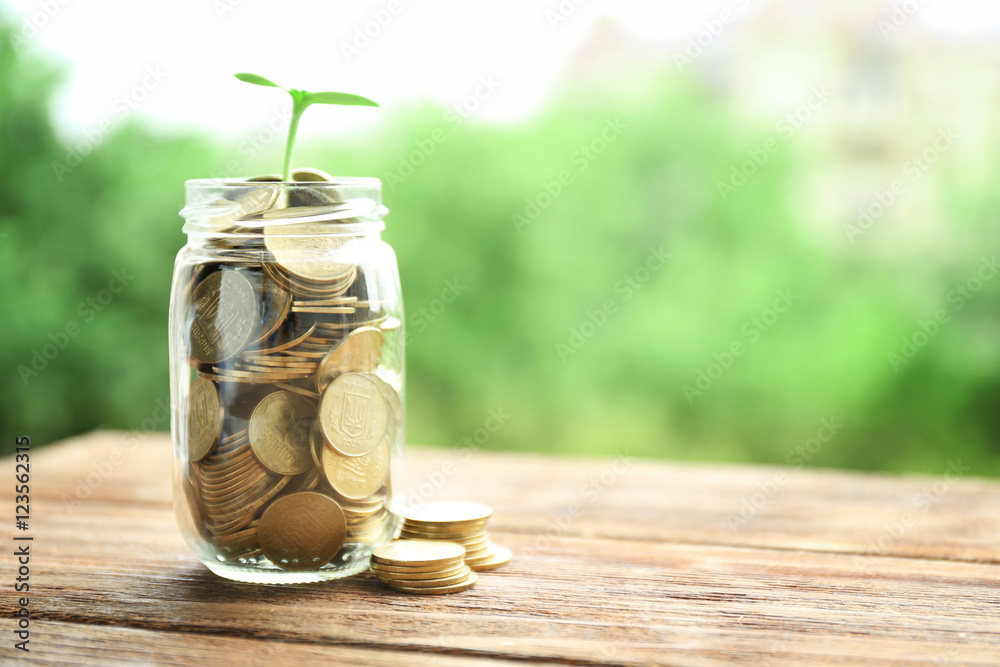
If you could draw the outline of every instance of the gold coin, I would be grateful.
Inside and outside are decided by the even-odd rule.
[[[460,545],[448,542],[416,540],[406,540],[393,542],[375,549],[372,553],[372,559],[378,563],[386,565],[401,566],[449,565],[455,563],[459,563],[464,559],[465,549]]]
[[[291,177],[293,181],[300,182],[309,182],[332,181],[333,177],[326,173],[320,170],[311,168],[296,168],[291,171]]]
[[[424,525],[429,524],[436,525],[440,524],[455,525],[472,524],[487,521],[492,514],[492,507],[481,503],[465,502],[432,502],[404,511],[402,515],[406,521],[415,524]]]
[[[460,569],[458,574],[431,579],[398,579],[388,574],[383,575],[377,572],[376,575],[380,581],[391,586],[397,586],[417,588],[424,588],[445,587],[461,583],[467,580],[471,571],[468,566],[464,566]]]
[[[354,265],[330,258],[346,242],[344,237],[329,234],[329,226],[323,222],[289,224],[264,226],[264,240],[266,248],[271,252],[277,262],[292,278],[320,283],[341,282],[346,275],[350,275]],[[288,286],[294,291],[296,286],[294,282]]]
[[[252,283],[260,309],[260,328],[255,334],[251,344],[259,342],[269,337],[282,323],[289,313],[292,302],[291,294],[265,273],[253,274]]]
[[[374,370],[378,363],[384,337],[381,331],[374,327],[360,327],[349,334],[322,359],[316,373],[316,387],[321,394],[335,377],[348,372],[368,372]]]
[[[416,580],[424,580],[450,577],[461,574],[465,576],[469,567],[463,564],[448,568],[429,571],[413,571],[403,568],[389,569],[377,563],[371,563],[370,570],[380,579],[386,579],[399,581]]]
[[[464,560],[460,558],[445,564],[419,565],[393,566],[381,563],[374,560],[370,561],[370,568],[377,568],[380,572],[396,574],[404,574],[408,573],[421,574],[432,577],[437,575],[433,574],[442,571],[460,568],[465,565]]]
[[[345,457],[330,447],[324,447],[322,455],[323,470],[330,485],[338,494],[350,500],[363,500],[377,491],[382,486],[389,471],[389,446],[384,440],[374,450],[361,456]],[[380,502],[376,508],[381,506]]]
[[[224,412],[220,403],[218,391],[213,382],[200,377],[193,380],[189,388],[188,401],[188,436],[187,443],[189,460],[196,461],[204,459],[212,450],[221,435]]]
[[[491,557],[487,560],[476,563],[470,563],[469,566],[474,570],[478,571],[495,569],[507,564],[511,560],[512,554],[509,549],[491,544],[492,552]]]
[[[386,432],[388,413],[387,405],[377,385],[369,376],[355,373],[346,373],[337,377],[327,388],[321,398],[319,413],[321,428],[328,443],[344,456],[361,456],[374,450],[382,440]]]
[[[217,363],[231,358],[243,349],[257,325],[257,305],[253,289],[249,281],[238,272],[230,270],[218,270],[206,277],[194,291],[189,309],[191,354],[197,360],[204,363]]]
[[[322,494],[310,491],[290,494],[277,499],[267,507],[261,517],[258,529],[262,550],[271,562],[284,569],[297,570],[318,569],[334,558],[344,543],[346,532],[346,525],[342,511],[334,500]]]
[[[395,590],[401,592],[413,594],[431,595],[455,593],[470,589],[474,586],[478,579],[476,573],[470,571],[469,575],[461,582],[447,586],[437,587],[417,587],[405,586],[397,584],[386,584]]]
[[[309,432],[315,418],[315,407],[306,399],[293,393],[281,390],[264,397],[254,410],[249,423],[250,445],[259,462],[272,471],[284,475],[294,475],[305,471],[310,467],[311,461]]]

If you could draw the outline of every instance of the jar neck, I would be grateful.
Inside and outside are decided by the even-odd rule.
[[[388,211],[381,203],[381,182],[375,178],[339,178],[332,181],[308,182],[271,182],[229,181],[210,179],[186,181],[186,205],[180,213],[185,220],[183,231],[188,234],[189,245],[252,244],[266,238],[289,237],[337,237],[342,240],[379,239],[384,226],[383,217]]]

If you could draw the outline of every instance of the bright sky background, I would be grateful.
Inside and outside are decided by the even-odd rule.
[[[58,105],[56,121],[66,135],[80,133],[115,114],[115,101],[141,83],[149,67],[166,75],[137,105],[136,111],[164,124],[203,127],[232,137],[264,124],[288,99],[281,92],[244,85],[230,76],[237,71],[257,72],[292,87],[351,92],[369,96],[386,105],[425,97],[451,105],[475,91],[478,78],[491,75],[501,86],[483,105],[479,117],[495,120],[518,118],[541,105],[571,57],[587,41],[600,17],[611,17],[641,41],[654,43],[687,38],[724,9],[747,4],[736,0],[508,0],[491,4],[455,0],[300,0],[288,3],[259,0],[173,0],[164,3],[127,0],[0,0],[20,25],[29,20],[39,29],[31,41],[64,62],[71,74]],[[972,30],[1000,27],[1000,4],[970,0],[926,1],[916,19],[960,37]],[[368,122],[372,109],[325,109],[311,110],[304,135],[329,122],[341,126]],[[353,45],[357,28],[370,23],[374,37],[349,59],[342,45]],[[561,6],[573,9],[565,20],[553,27],[545,13]],[[380,12],[390,20],[377,28],[373,17]],[[795,7],[833,0],[797,0]],[[751,10],[769,0],[750,0]],[[874,7],[893,4],[871,0]]]

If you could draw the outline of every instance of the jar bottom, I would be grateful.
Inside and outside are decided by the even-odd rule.
[[[221,577],[239,582],[266,584],[292,584],[311,583],[349,577],[368,570],[372,551],[379,546],[391,542],[399,525],[394,519],[389,524],[383,536],[369,545],[349,542],[331,562],[316,570],[291,570],[278,567],[265,557],[249,559],[244,564],[236,560],[213,560],[202,557],[202,561],[209,570]]]

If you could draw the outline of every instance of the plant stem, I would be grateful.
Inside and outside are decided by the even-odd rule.
[[[296,138],[299,121],[306,107],[300,103],[300,100],[293,96],[293,108],[290,122],[283,169],[283,181],[291,181],[291,163],[294,143]]]

